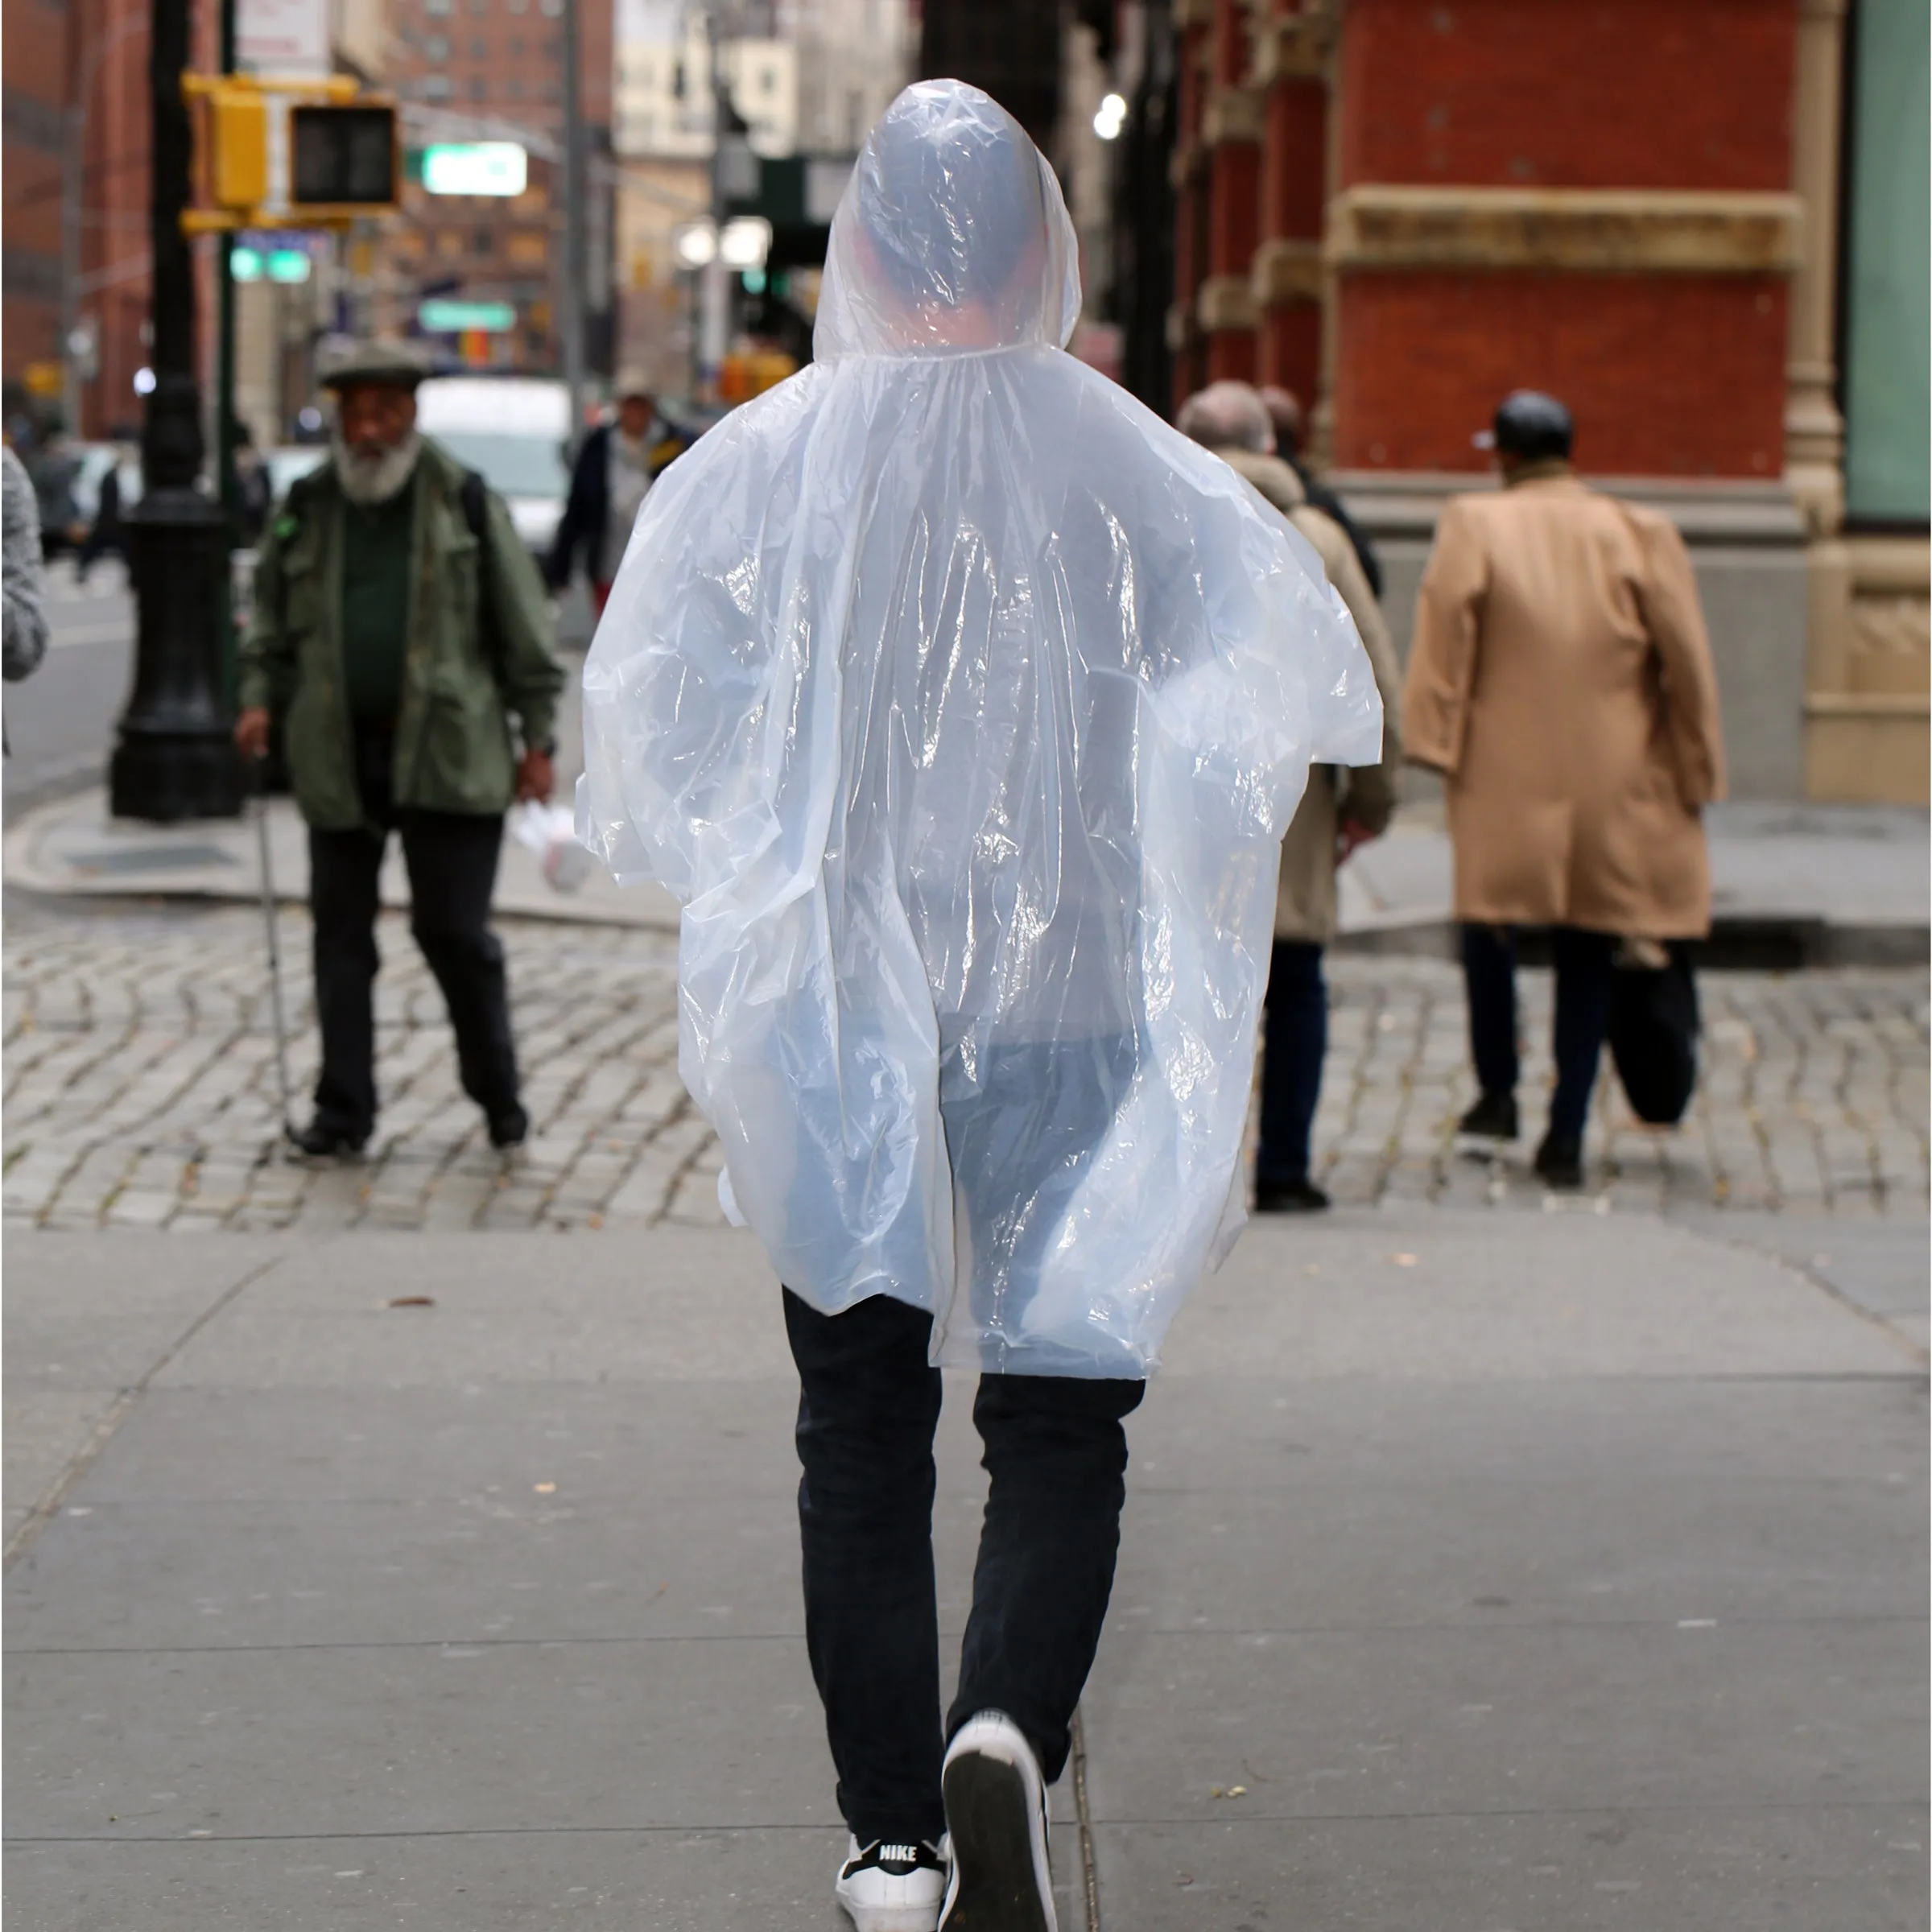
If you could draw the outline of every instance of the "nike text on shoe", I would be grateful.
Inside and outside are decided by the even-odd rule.
[[[1020,1728],[1001,1712],[985,1711],[970,1719],[955,1736],[944,1758],[942,1781],[952,1857],[952,1875],[940,1925],[943,1932],[1058,1932],[1049,1863],[1045,1787],[1036,1757]]]
[[[834,1889],[837,1901],[852,1921],[857,1932],[935,1932],[946,1880],[946,1864],[942,1851],[927,1843],[898,1843],[880,1840],[862,1848],[852,1836]]]

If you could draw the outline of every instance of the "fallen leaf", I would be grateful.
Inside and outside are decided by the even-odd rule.
[[[534,1485],[535,1493],[547,1494],[554,1493],[556,1488],[555,1482],[541,1482]]]
[[[1392,1263],[1398,1267],[1410,1268],[1417,1266],[1418,1257],[1413,1253],[1394,1253],[1388,1257]]]
[[[393,1298],[387,1305],[392,1308],[411,1307],[429,1307],[436,1305],[433,1297],[425,1294],[414,1294]]]

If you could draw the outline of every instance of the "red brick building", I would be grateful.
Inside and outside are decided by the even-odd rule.
[[[1925,279],[1925,8],[1909,0],[1174,0],[1179,52],[1175,307],[1170,319],[1177,398],[1219,376],[1285,383],[1311,405],[1311,451],[1381,527],[1392,559],[1391,617],[1406,634],[1416,577],[1443,496],[1477,483],[1488,463],[1470,440],[1510,388],[1548,388],[1572,406],[1583,470],[1671,510],[1693,544],[1719,653],[1737,789],[1743,795],[1925,799],[1927,753],[1924,332],[1909,283]],[[1854,407],[1861,368],[1878,405]]]

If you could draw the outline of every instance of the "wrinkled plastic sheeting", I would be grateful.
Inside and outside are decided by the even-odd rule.
[[[941,81],[908,89],[870,137],[833,224],[812,365],[724,420],[667,472],[646,502],[588,662],[579,834],[620,877],[657,878],[683,901],[679,1071],[723,1146],[726,1207],[751,1224],[784,1282],[828,1314],[883,1292],[934,1313],[934,1359],[1012,1372],[1136,1377],[1149,1373],[1176,1307],[1239,1229],[1241,1156],[1271,940],[1278,844],[1315,761],[1362,765],[1380,755],[1381,708],[1364,651],[1311,550],[1228,468],[1063,351],[1080,308],[1073,235],[1054,176],[1015,123],[976,89]]]

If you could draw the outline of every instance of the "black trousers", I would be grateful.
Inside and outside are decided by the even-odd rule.
[[[382,830],[324,831],[312,828],[309,835],[314,975],[322,1043],[322,1065],[314,1096],[316,1121],[360,1139],[371,1132],[377,1113],[373,989],[380,962],[375,935],[379,874],[389,830],[399,833],[411,885],[412,932],[442,991],[456,1038],[462,1087],[493,1121],[516,1110],[518,1090],[503,949],[487,924],[502,833],[501,817],[395,808],[390,788],[390,741],[386,734],[363,733],[357,741],[357,772],[365,809]]]
[[[1608,1027],[1616,935],[1558,926],[1549,931],[1555,982],[1553,1040],[1557,1080],[1549,1116],[1549,1132],[1558,1137],[1581,1140]],[[1480,1085],[1486,1095],[1513,1095],[1519,1074],[1515,979],[1516,942],[1513,929],[1466,923],[1461,931],[1472,1055]]]
[[[956,1700],[941,1728],[935,1585],[931,1529],[936,1478],[931,1447],[941,1406],[941,1374],[927,1363],[931,1317],[897,1300],[877,1296],[828,1318],[786,1290],[784,1315],[802,1385],[795,1439],[803,1474],[799,1493],[808,1652],[825,1712],[842,1813],[859,1842],[938,1839],[945,1828],[939,1780],[944,1742],[978,1711],[999,1709],[1021,1726],[1051,1782],[1065,1766],[1070,1724],[1097,1647],[1115,1571],[1127,1453],[1122,1421],[1141,1401],[1144,1382],[984,1373],[972,1411],[990,1480]]]
[[[1263,1186],[1290,1185],[1309,1179],[1312,1125],[1319,1096],[1327,1037],[1327,996],[1323,971],[1323,947],[1313,942],[1275,940],[1266,994],[1257,1179]]]

